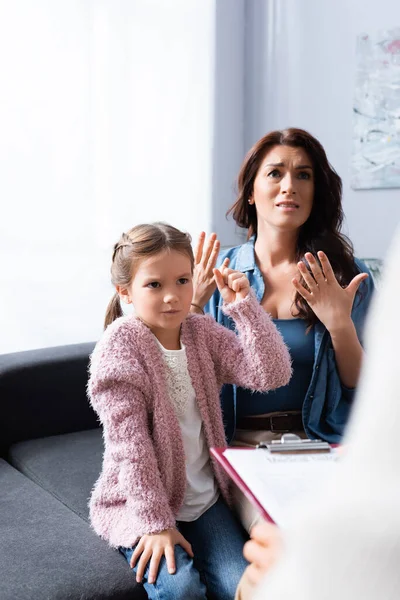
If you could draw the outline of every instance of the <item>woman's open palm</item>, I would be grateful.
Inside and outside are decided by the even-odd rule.
[[[307,302],[320,321],[324,324],[328,331],[332,331],[346,326],[351,316],[352,307],[357,290],[362,281],[368,277],[368,273],[361,273],[355,276],[347,286],[343,288],[338,282],[326,254],[320,251],[318,255],[321,267],[316,259],[311,253],[306,253],[305,257],[310,267],[311,273],[303,262],[298,262],[298,269],[306,285],[301,284],[295,277],[292,281],[294,287]]]

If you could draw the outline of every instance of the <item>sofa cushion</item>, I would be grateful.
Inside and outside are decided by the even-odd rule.
[[[8,457],[11,464],[58,499],[82,518],[88,521],[88,499],[92,488],[100,473],[103,450],[102,429],[98,429],[36,439],[18,443],[10,447]]]
[[[0,421],[0,452],[3,454],[11,444],[25,440],[93,428],[98,426],[96,415],[90,406],[86,396],[87,372],[89,356],[94,347],[93,343],[64,346],[0,355],[0,397],[2,417]]]
[[[48,493],[0,458],[0,533],[2,549],[0,553],[1,593],[2,600],[132,600],[145,600],[146,596],[142,587],[137,585],[124,558],[98,537],[83,520]]]

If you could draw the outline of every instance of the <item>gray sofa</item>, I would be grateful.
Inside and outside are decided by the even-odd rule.
[[[89,526],[87,501],[92,487],[100,472],[102,455],[102,441],[101,430],[86,398],[87,364],[93,344],[81,344],[39,350],[0,355],[0,398],[1,408],[0,431],[0,535],[1,542],[0,563],[0,600],[143,600],[147,598],[142,586],[138,585],[123,556],[99,539]]]

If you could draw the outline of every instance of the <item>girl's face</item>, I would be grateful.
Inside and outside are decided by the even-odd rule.
[[[257,213],[257,219],[274,228],[286,231],[299,229],[307,220],[312,210],[314,191],[314,175],[312,163],[306,151],[302,148],[279,145],[269,150],[265,156],[255,177],[251,202],[255,204]]]
[[[157,337],[157,332],[166,330],[179,332],[181,324],[189,313],[193,292],[191,261],[187,255],[174,250],[165,250],[140,262],[136,269],[132,282],[123,295],[125,300],[133,304],[136,314],[152,331]]]

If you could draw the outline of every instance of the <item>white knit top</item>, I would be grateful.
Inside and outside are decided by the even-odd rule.
[[[293,516],[292,526],[285,533],[286,554],[266,577],[255,599],[293,600],[398,600],[400,596],[400,363],[398,348],[400,337],[400,230],[385,269],[381,290],[377,293],[367,326],[367,352],[356,402],[344,443],[346,450],[332,481],[317,497],[309,500],[308,506],[298,510]]]
[[[180,350],[167,350],[159,343],[166,366],[167,381],[169,397],[174,406],[182,432],[186,466],[186,490],[183,504],[177,516],[177,520],[189,522],[198,518],[215,503],[219,495],[217,486],[210,462],[210,458],[205,438],[202,421],[196,399],[195,393],[188,370],[186,354],[186,349],[182,343]]]

